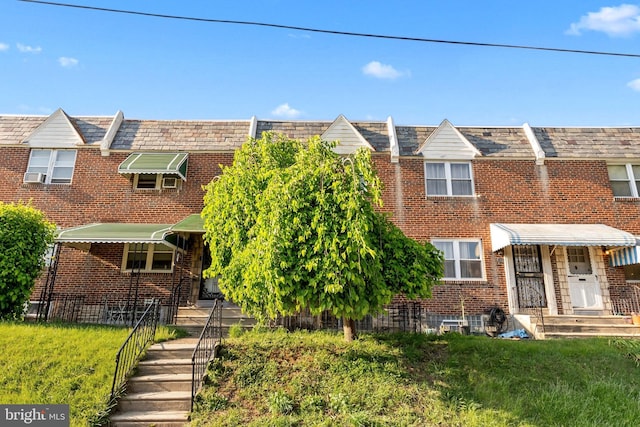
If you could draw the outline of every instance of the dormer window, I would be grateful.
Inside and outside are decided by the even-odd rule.
[[[53,149],[31,149],[29,163],[24,178],[25,183],[64,184],[70,184],[72,180],[75,164],[77,150]]]
[[[426,192],[427,196],[474,196],[471,163],[467,162],[425,162]]]

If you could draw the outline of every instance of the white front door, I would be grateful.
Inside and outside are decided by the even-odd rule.
[[[600,285],[593,271],[588,247],[567,247],[568,277],[568,281],[572,308],[579,310],[603,309],[601,290]]]

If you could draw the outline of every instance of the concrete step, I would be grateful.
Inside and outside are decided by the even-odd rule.
[[[636,333],[621,332],[606,334],[591,332],[566,332],[555,331],[551,332],[545,333],[545,339],[562,338],[583,338],[606,337],[629,338],[640,338],[640,332]]]
[[[169,391],[191,391],[191,387],[192,373],[185,373],[183,374],[166,374],[144,375],[140,375],[130,378],[127,384],[127,392],[132,393],[158,392]]]
[[[561,332],[568,333],[592,333],[604,336],[614,336],[617,334],[628,334],[632,335],[636,334],[640,334],[640,327],[634,325],[620,324],[605,325],[603,324],[588,324],[584,323],[580,324],[570,323],[562,323],[548,324],[544,323],[544,329],[545,333]]]
[[[543,318],[545,325],[556,324],[566,324],[570,323],[579,324],[589,324],[612,325],[629,325],[629,320],[624,316],[608,316],[569,315],[565,316],[544,316]],[[532,321],[538,321],[539,319],[532,315]]]
[[[131,393],[121,397],[118,403],[118,408],[119,412],[125,414],[128,412],[148,412],[152,411],[156,412],[165,411],[173,412],[182,411],[190,411],[191,407],[191,391],[171,391],[169,392],[155,392]]]
[[[111,416],[109,424],[113,427],[147,427],[151,426],[160,427],[182,427],[189,423],[189,411],[151,411],[147,412],[135,411],[125,413],[117,413]]]
[[[147,351],[145,360],[172,359],[183,359],[190,358],[197,342],[192,343],[181,343],[171,344],[167,343],[153,344]]]
[[[141,376],[161,374],[188,374],[192,372],[192,367],[191,358],[173,359],[166,359],[144,360],[138,363],[138,367],[136,372],[136,376],[140,375]]]

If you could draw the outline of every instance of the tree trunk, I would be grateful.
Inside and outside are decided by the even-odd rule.
[[[345,342],[352,342],[355,338],[355,321],[352,319],[343,318],[343,326],[344,336]]]

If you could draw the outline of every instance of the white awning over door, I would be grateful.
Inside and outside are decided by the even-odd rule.
[[[636,246],[635,236],[627,232],[602,224],[511,224],[495,223],[490,225],[492,244],[492,250],[496,251],[511,245],[541,245],[574,246],[598,246],[615,247]]]

